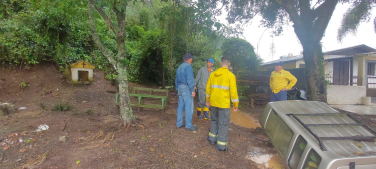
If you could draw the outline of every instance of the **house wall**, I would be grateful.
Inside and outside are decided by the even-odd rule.
[[[353,76],[358,76],[358,60],[354,58],[353,61]]]
[[[72,81],[74,82],[78,82],[79,78],[78,80],[78,71],[88,71],[88,74],[89,78],[88,76],[89,81],[93,81],[93,69],[79,68],[71,68],[72,74]]]
[[[366,97],[366,86],[353,86],[335,85],[328,85],[327,88],[327,100],[328,104],[361,104],[361,101],[362,97]]]
[[[324,61],[324,65],[325,75],[326,80],[332,80],[331,77],[333,77],[333,62],[335,61]],[[355,58],[353,58],[353,75],[354,77],[358,76],[358,60]],[[352,85],[358,85],[356,84],[357,80],[355,77],[353,80],[354,84]],[[351,69],[351,65],[350,65],[349,66],[350,70]],[[349,78],[351,74],[350,73],[349,71]],[[350,64],[351,64],[349,59],[349,64]]]
[[[365,54],[363,55],[356,55],[358,56],[354,57],[354,60],[357,60],[358,72],[357,70],[358,80],[358,86],[366,86],[367,84],[367,63],[370,62],[375,62],[376,60],[376,54]]]
[[[294,67],[298,68],[302,68],[300,66],[300,64],[306,65],[305,64],[304,60],[297,60],[296,62],[296,66]]]
[[[333,77],[333,63],[332,61],[328,62],[329,61],[324,61],[324,65],[325,75],[327,77]]]

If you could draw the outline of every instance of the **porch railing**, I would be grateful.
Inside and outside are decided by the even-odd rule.
[[[376,88],[376,76],[368,76],[367,79],[367,84],[368,86],[366,87],[371,88]]]
[[[325,79],[329,84],[330,85],[344,85],[351,86],[351,81],[349,80],[352,80],[352,86],[357,86],[357,76],[353,76],[352,78],[339,78],[328,76],[326,76]]]
[[[350,80],[352,79],[352,86],[357,86],[357,82],[358,78],[357,76],[353,76],[352,78],[336,78],[328,76],[326,76],[325,79],[329,84],[330,85],[342,85],[351,86]],[[369,76],[368,74],[367,81],[367,88],[375,88],[376,90],[376,76]]]

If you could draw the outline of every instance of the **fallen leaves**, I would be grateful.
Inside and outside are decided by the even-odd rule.
[[[364,154],[362,152],[358,151],[353,154],[358,155]]]
[[[356,145],[360,148],[362,148],[361,144],[358,142],[356,142]]]
[[[31,159],[24,165],[23,164],[22,168],[37,168],[35,167],[43,163],[46,159],[48,153],[46,151],[46,153],[39,155],[37,158]]]
[[[155,151],[155,150],[152,146],[149,150],[151,151]]]

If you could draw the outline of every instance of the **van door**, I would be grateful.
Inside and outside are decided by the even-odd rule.
[[[307,145],[307,142],[300,134],[297,138],[292,151],[290,156],[288,160],[288,164],[291,169],[297,169],[302,156],[305,149]]]

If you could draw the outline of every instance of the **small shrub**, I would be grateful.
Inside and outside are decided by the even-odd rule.
[[[107,74],[105,78],[110,81],[111,81],[112,86],[113,85],[116,85],[118,81],[118,75],[112,74]]]
[[[56,105],[55,105],[53,110],[56,111],[67,111],[72,110],[73,107],[68,103],[64,104],[60,103]]]
[[[74,116],[78,115],[78,112],[77,111],[73,111],[72,114]]]
[[[89,115],[91,115],[95,112],[91,109],[88,109],[85,113]]]
[[[27,87],[31,85],[29,84],[31,83],[22,81],[19,85],[20,89],[22,89],[22,90]]]
[[[40,106],[43,110],[47,110],[47,106],[43,103],[38,104],[40,105]]]

